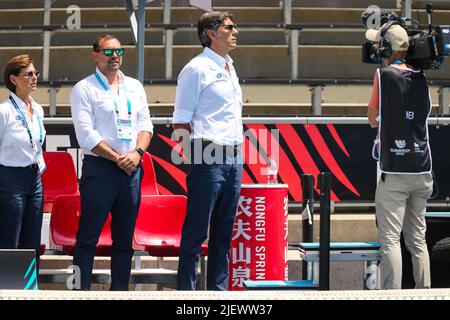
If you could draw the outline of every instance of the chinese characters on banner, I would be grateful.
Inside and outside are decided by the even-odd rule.
[[[288,280],[288,213],[287,206],[288,202],[287,185],[243,185],[241,191],[232,237],[230,253],[230,270],[229,290],[244,290],[243,281],[248,279],[255,280]]]

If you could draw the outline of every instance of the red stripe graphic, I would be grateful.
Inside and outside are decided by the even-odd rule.
[[[186,156],[185,156],[183,151],[179,143],[168,138],[160,134],[158,134],[158,137],[165,142],[180,155],[183,159],[187,160]]]
[[[279,130],[282,137],[287,144],[293,155],[304,173],[313,174],[315,183],[314,188],[318,194],[320,192],[317,186],[318,176],[320,173],[319,169],[312,158],[303,142],[300,138],[295,130],[292,125],[288,124],[281,124],[276,126]],[[339,201],[339,199],[332,190],[330,196],[332,201]]]
[[[348,179],[342,170],[333,156],[327,145],[316,126],[317,125],[303,125],[306,131],[320,155],[323,160],[328,167],[337,179],[351,191],[358,196],[361,196],[352,184]]]
[[[289,147],[297,162],[304,173],[313,174],[315,177],[315,181],[317,181],[317,176],[320,172],[319,168],[316,165],[303,142],[300,138],[297,133],[294,129],[292,125],[288,124],[281,124],[276,126],[279,131],[282,137]],[[315,186],[315,190],[319,193],[319,189]]]
[[[260,164],[255,164],[248,161],[249,154],[256,154],[257,150],[255,146],[247,139],[249,138],[245,138],[244,143],[245,152],[244,153],[244,160],[247,165],[248,168],[257,181],[254,182],[259,183],[266,183],[265,179],[266,178],[261,175],[261,171],[262,165]]]
[[[154,155],[152,155],[152,159],[154,160],[166,170],[183,189],[185,191],[187,191],[186,184],[186,178],[187,174],[170,163]]]
[[[158,184],[158,188],[160,196],[161,195],[173,195],[173,192],[172,192],[160,184]]]
[[[286,154],[279,145],[278,141],[271,135],[270,131],[263,125],[256,124],[252,124],[247,126],[249,129],[253,129],[261,135],[258,140],[264,139],[268,143],[265,145],[263,144],[259,147],[263,150],[270,156],[271,154],[275,155],[275,152],[278,152],[279,161],[278,168],[278,172],[279,176],[284,183],[288,184],[290,192],[294,201],[301,201],[301,187],[300,178],[294,167]],[[267,147],[268,150],[264,150],[264,147]],[[262,136],[265,132],[266,137]],[[275,150],[269,150],[273,147]]]
[[[350,157],[348,152],[344,144],[336,130],[333,124],[329,123],[331,124],[327,124],[327,127],[333,137],[335,141],[344,153],[345,153],[347,157]]]
[[[331,190],[330,195],[331,202],[332,201],[339,202],[340,200],[335,193]]]
[[[250,141],[247,136],[243,136],[245,137],[244,142],[244,147],[243,152],[244,156],[244,160],[247,165],[248,168],[256,180],[255,182],[258,183],[266,183],[265,178],[265,177],[261,175],[261,171],[262,165],[259,160],[259,153],[258,156],[258,160],[256,164],[249,160],[250,155],[254,155],[258,152],[255,146]],[[255,132],[255,138],[257,138],[257,132]]]
[[[253,184],[253,181],[249,174],[248,174],[246,170],[243,170],[242,180],[242,184]]]

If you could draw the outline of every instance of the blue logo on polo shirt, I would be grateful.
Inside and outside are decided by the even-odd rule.
[[[217,79],[220,79],[222,77],[222,73],[218,73],[216,76]]]
[[[17,121],[21,121],[21,123],[23,119],[21,115],[17,115],[16,118]]]

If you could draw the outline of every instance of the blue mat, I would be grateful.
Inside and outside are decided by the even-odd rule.
[[[248,290],[314,290],[318,289],[318,285],[313,283],[311,280],[290,280],[286,281],[274,280],[264,280],[260,281],[250,280],[246,280],[242,283],[244,283],[244,287]]]

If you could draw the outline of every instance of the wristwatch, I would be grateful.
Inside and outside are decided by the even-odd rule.
[[[142,148],[137,148],[136,150],[140,156],[142,158],[145,152]]]

